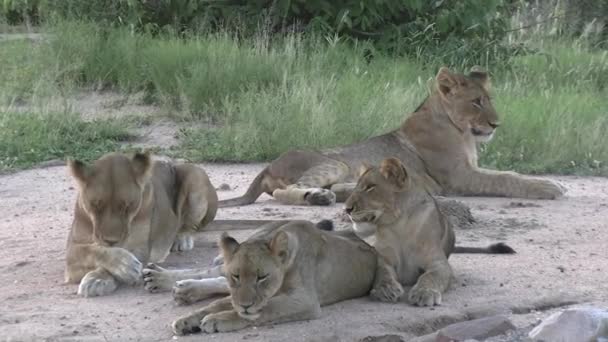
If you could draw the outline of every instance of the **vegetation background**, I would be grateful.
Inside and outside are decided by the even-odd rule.
[[[318,148],[348,143],[393,129],[422,101],[438,68],[445,65],[459,72],[479,64],[492,72],[493,99],[503,123],[492,143],[482,146],[481,165],[530,173],[548,173],[608,175],[608,2],[588,0],[463,0],[363,0],[355,1],[307,0],[206,0],[4,0],[0,12],[0,171],[9,171],[68,156],[91,160],[110,150],[138,148],[138,128],[153,127],[157,121],[168,121],[176,128],[169,133],[177,141],[169,146],[157,145],[156,149],[195,161],[266,161],[291,148]],[[119,95],[119,116],[86,115],[76,101],[87,93]],[[145,108],[153,108],[149,113],[129,112],[132,99]]]

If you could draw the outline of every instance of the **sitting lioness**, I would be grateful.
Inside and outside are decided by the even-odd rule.
[[[389,158],[381,162],[380,168],[369,166],[363,169],[356,187],[345,203],[345,210],[353,222],[353,228],[357,235],[363,238],[374,235],[375,239],[374,246],[380,256],[391,269],[386,272],[392,274],[388,282],[374,286],[371,296],[383,301],[396,301],[403,295],[403,285],[412,286],[408,298],[411,303],[421,306],[439,305],[442,300],[442,294],[448,287],[453,274],[447,258],[453,253],[514,253],[513,249],[502,243],[492,245],[486,248],[456,247],[454,231],[449,221],[441,213],[435,200],[414,175],[410,175],[402,163],[397,158]]]
[[[489,141],[500,122],[489,96],[490,80],[488,73],[475,67],[468,75],[453,73],[443,66],[436,75],[433,89],[426,99],[403,123],[401,127],[389,133],[371,138],[365,141],[342,147],[324,150],[320,152],[295,150],[284,153],[258,174],[244,195],[237,198],[220,201],[220,207],[251,204],[264,192],[285,204],[329,205],[347,198],[356,182],[357,171],[364,160],[375,165],[387,157],[396,157],[406,164],[410,172],[418,174],[423,185],[434,195],[497,196],[539,199],[554,199],[563,194],[563,188],[550,180],[527,177],[511,172],[496,171],[480,168],[477,163],[477,143]]]
[[[179,335],[202,331],[208,333],[232,331],[255,325],[319,318],[320,307],[348,299],[365,296],[369,293],[376,279],[382,279],[381,284],[389,281],[382,272],[376,274],[377,255],[374,249],[356,236],[343,236],[321,230],[308,221],[292,221],[290,222],[274,222],[264,226],[241,244],[224,232],[219,243],[224,262],[222,274],[226,277],[230,295],[176,320],[172,323],[173,332]]]
[[[72,175],[77,182],[79,191],[75,207],[74,218],[67,243],[65,279],[68,283],[80,282],[78,294],[86,297],[105,295],[114,291],[120,283],[135,284],[141,281],[142,263],[164,260],[171,250],[181,251],[193,248],[193,232],[204,227],[215,218],[217,207],[217,195],[206,174],[203,170],[192,164],[175,164],[152,160],[148,154],[137,153],[131,156],[110,152],[89,165],[79,161],[69,160],[68,165]]]

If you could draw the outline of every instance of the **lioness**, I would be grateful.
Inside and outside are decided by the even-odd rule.
[[[75,160],[68,161],[69,170],[76,181],[79,189],[75,207],[74,218],[67,242],[65,280],[70,283],[80,282],[78,294],[86,297],[105,295],[114,291],[119,283],[132,284],[138,283],[141,278],[142,263],[164,260],[171,250],[188,250],[193,248],[193,232],[206,226],[215,217],[218,199],[214,188],[203,170],[191,164],[175,164],[152,160],[148,154],[137,153],[131,156],[110,152],[89,165]]]
[[[359,166],[365,161],[375,164],[388,157],[396,157],[406,164],[410,172],[418,174],[425,187],[434,195],[451,194],[478,196],[497,196],[542,199],[554,199],[563,194],[563,189],[552,181],[522,176],[516,173],[483,169],[477,166],[477,143],[489,141],[500,122],[489,96],[490,76],[476,67],[467,75],[453,73],[443,66],[435,77],[435,84],[429,96],[404,122],[400,128],[389,133],[347,146],[315,152],[298,150],[288,151],[275,160],[256,177],[244,195],[237,198],[220,201],[220,207],[252,204],[264,191],[282,203],[293,204],[330,205],[337,201],[344,201],[353,188]]]
[[[375,239],[374,246],[381,257],[392,270],[386,272],[393,274],[386,283],[376,285],[370,296],[383,301],[396,301],[403,295],[403,285],[412,286],[408,298],[411,303],[421,306],[440,305],[442,298],[442,294],[448,287],[453,276],[448,260],[451,253],[514,253],[513,249],[502,243],[492,245],[486,248],[455,247],[455,234],[449,220],[445,219],[434,199],[414,175],[410,175],[402,163],[396,157],[383,160],[379,168],[370,165],[363,169],[355,189],[345,203],[345,210],[353,222],[353,230],[362,238],[374,235]]]
[[[383,272],[376,273],[377,255],[373,248],[356,236],[343,236],[321,230],[309,221],[293,221],[289,222],[275,222],[265,225],[241,244],[224,232],[219,242],[224,263],[222,274],[226,276],[230,295],[176,320],[172,323],[173,332],[179,335],[201,331],[209,333],[239,330],[249,326],[317,318],[320,313],[320,307],[341,301],[367,295],[376,279],[381,279],[386,283]]]

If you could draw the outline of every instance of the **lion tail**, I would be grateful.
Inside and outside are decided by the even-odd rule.
[[[466,253],[487,254],[514,254],[517,252],[513,248],[503,243],[496,243],[486,247],[471,247],[455,246],[453,253]]]
[[[264,178],[267,174],[267,169],[265,169],[258,174],[250,185],[245,194],[242,196],[230,199],[222,200],[218,202],[218,207],[221,208],[228,207],[241,206],[248,205],[254,203],[257,198],[264,192],[263,183]]]

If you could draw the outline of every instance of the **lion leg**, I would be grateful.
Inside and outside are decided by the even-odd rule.
[[[449,286],[453,274],[450,266],[444,255],[442,260],[433,263],[418,279],[416,283],[409,292],[408,298],[411,304],[421,306],[429,306],[440,305],[442,300],[442,294]]]
[[[217,300],[202,308],[192,312],[175,320],[172,324],[172,330],[177,335],[183,335],[193,333],[200,332],[201,320],[206,316],[213,313],[220,312],[232,309],[231,297],[229,296]]]
[[[209,269],[201,270],[193,269],[171,270],[163,268],[155,264],[149,264],[142,270],[144,285],[145,289],[151,292],[160,292],[172,290],[176,282],[178,281],[190,279],[203,279],[223,277],[222,264]]]
[[[325,188],[342,181],[349,175],[349,167],[344,163],[337,161],[329,161],[313,167],[304,172],[295,184],[290,185],[283,189],[277,189],[273,191],[273,197],[283,204],[298,205],[304,205],[304,204],[325,206],[326,205],[333,205],[336,201],[336,196],[332,191]]]
[[[450,184],[452,190],[459,194],[467,196],[493,196],[517,198],[540,199],[555,199],[561,196],[565,193],[565,189],[560,185],[550,180],[536,178],[522,175],[514,172],[489,170],[488,169],[474,168],[476,169],[462,171],[462,177],[455,177],[456,180],[462,180],[455,184]]]
[[[181,305],[189,304],[206,299],[212,296],[220,294],[222,295],[226,295],[230,294],[227,279],[224,277],[216,277],[218,278],[198,279],[192,279],[180,280],[175,283],[172,293],[175,301]]]
[[[175,166],[177,177],[180,181],[180,185],[177,196],[176,205],[176,213],[180,220],[180,226],[178,230],[176,238],[170,251],[187,251],[193,249],[194,245],[193,234],[202,229],[216,217],[218,197],[216,192],[203,170],[192,164],[183,164]]]
[[[94,270],[87,273],[82,279],[79,285],[78,291],[78,295],[85,297],[103,296],[108,294],[114,292],[118,286],[118,282],[116,280],[109,272],[102,268],[98,268]]]
[[[397,275],[393,266],[382,256],[378,256],[376,273],[373,286],[370,295],[372,299],[378,300],[384,302],[396,302],[401,298],[404,293],[404,290],[398,279]]]
[[[294,293],[286,294],[282,294],[271,298],[268,302],[267,306],[263,308],[259,315],[259,317],[253,320],[249,320],[242,317],[233,309],[206,315],[202,320],[200,328],[204,333],[227,332],[234,331],[242,329],[252,325],[261,325],[269,323],[279,323],[283,322],[314,319],[319,317],[321,312],[320,303],[312,296],[308,295],[302,291],[295,291]]]

